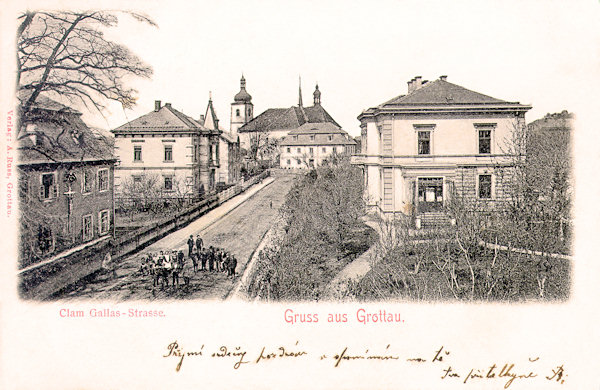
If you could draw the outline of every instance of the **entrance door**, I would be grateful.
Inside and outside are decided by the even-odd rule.
[[[443,178],[418,178],[418,200],[419,204],[418,206],[419,212],[425,212],[438,211],[443,208]]]

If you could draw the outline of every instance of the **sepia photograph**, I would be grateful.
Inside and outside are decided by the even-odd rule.
[[[596,388],[600,383],[584,372],[591,362],[564,344],[566,335],[578,337],[575,343],[598,344],[593,318],[598,319],[595,257],[598,185],[590,182],[599,168],[598,137],[588,126],[597,114],[600,3],[589,1],[564,2],[384,1],[332,1],[159,2],[127,4],[9,2],[2,13],[2,108],[4,112],[3,227],[2,371],[10,374],[5,384],[14,389],[160,388],[173,381],[180,388],[495,388],[539,389]],[[33,350],[36,364],[52,361],[35,379],[16,369]],[[78,375],[63,382],[68,356],[80,356]],[[85,368],[87,364],[122,373],[106,378]],[[113,354],[124,342],[139,350],[118,359]],[[222,381],[202,377],[208,370],[225,377]],[[12,361],[7,347],[24,346]],[[136,383],[145,366],[154,372]],[[314,383],[301,375],[307,370],[314,372]],[[79,348],[103,351],[92,357]],[[69,339],[64,353],[55,348]]]

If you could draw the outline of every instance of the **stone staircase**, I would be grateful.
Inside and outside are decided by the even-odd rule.
[[[428,212],[419,214],[418,218],[419,217],[421,221],[421,228],[425,228],[447,226],[451,226],[451,218],[445,213],[440,211],[438,212]]]

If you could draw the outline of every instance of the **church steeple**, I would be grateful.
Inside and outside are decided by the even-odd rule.
[[[252,97],[246,90],[246,80],[243,74],[240,80],[240,91],[235,95],[234,100],[231,104],[230,129],[230,133],[235,140],[238,136],[238,130],[239,128],[253,119],[253,108]],[[244,139],[242,139],[242,147],[247,148],[247,146]]]
[[[314,105],[320,105],[321,101],[321,93],[319,90],[318,84],[316,84],[315,90],[313,94],[314,98]]]
[[[302,97],[301,84],[301,78],[299,75],[299,104],[298,102],[299,107],[303,107]]]

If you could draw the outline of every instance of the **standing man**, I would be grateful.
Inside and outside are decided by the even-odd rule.
[[[194,247],[194,242],[193,235],[190,235],[188,241],[187,240],[188,248],[188,257],[191,257],[192,253],[193,245]]]
[[[198,251],[202,251],[201,250],[203,246],[203,241],[197,233],[196,240],[196,246]]]

